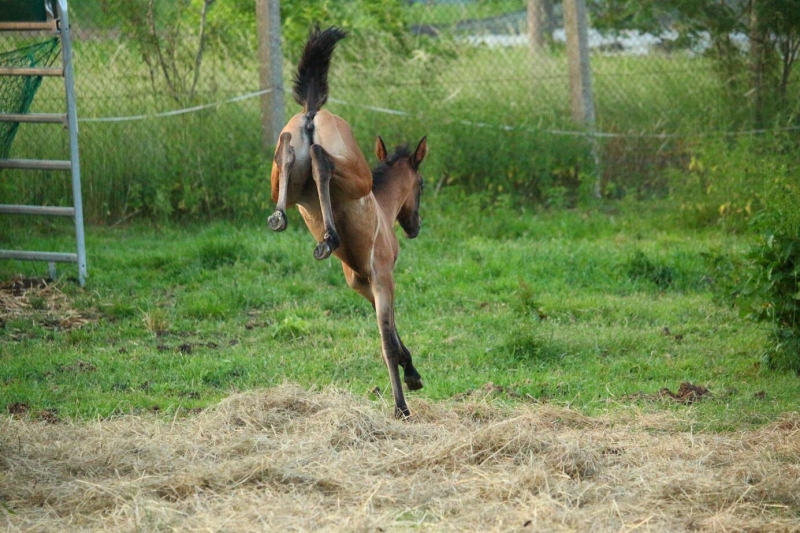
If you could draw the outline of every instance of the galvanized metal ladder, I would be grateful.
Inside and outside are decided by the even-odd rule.
[[[32,251],[0,250],[0,259],[48,261],[50,277],[55,277],[55,263],[77,263],[79,284],[83,287],[87,275],[78,143],[77,113],[75,99],[70,28],[68,14],[67,0],[5,0],[3,4],[18,4],[18,10],[32,14],[30,21],[2,21],[4,15],[0,12],[0,31],[32,32],[51,31],[59,37],[61,45],[61,67],[38,67],[24,68],[0,66],[0,76],[55,76],[63,78],[66,96],[66,112],[59,114],[40,113],[4,114],[0,112],[0,121],[24,123],[63,123],[69,134],[69,160],[4,159],[0,159],[0,169],[26,169],[71,172],[73,197],[73,207],[64,207],[0,204],[0,214],[21,215],[65,216],[74,218],[77,253],[64,253]],[[55,12],[48,15],[45,9],[46,2],[50,8],[55,7]]]

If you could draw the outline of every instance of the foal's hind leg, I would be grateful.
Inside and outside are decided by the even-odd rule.
[[[274,187],[274,180],[278,179],[278,194],[276,210],[268,219],[268,226],[274,231],[282,231],[286,229],[287,225],[286,210],[288,185],[295,160],[295,153],[294,148],[290,145],[291,137],[291,133],[285,132],[280,137],[278,146],[274,157],[273,174],[272,178]]]
[[[318,144],[313,144],[310,150],[312,165],[312,174],[317,186],[320,205],[325,230],[322,242],[317,245],[314,251],[314,256],[318,261],[330,257],[331,253],[339,247],[340,239],[335,227],[333,213],[331,204],[330,183],[333,176],[334,166],[333,158]]]

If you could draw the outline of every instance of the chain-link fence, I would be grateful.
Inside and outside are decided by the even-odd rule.
[[[729,34],[726,44],[742,48],[734,61],[720,61],[719,41],[699,31],[691,42],[683,40],[665,24],[662,32],[628,29],[594,29],[592,21],[599,17],[590,4],[588,41],[595,120],[593,128],[575,122],[571,109],[569,64],[561,3],[542,0],[461,0],[415,1],[363,0],[352,3],[343,20],[319,20],[352,30],[337,50],[332,64],[330,110],[349,120],[369,161],[373,137],[379,133],[391,144],[428,135],[431,152],[424,168],[437,186],[459,186],[496,192],[513,191],[553,205],[569,204],[588,190],[599,172],[604,195],[659,194],[664,187],[663,168],[683,164],[697,140],[755,130],[752,73],[748,69],[747,35]],[[201,214],[252,215],[270,210],[268,179],[271,154],[262,141],[255,6],[244,0],[135,0],[91,0],[71,4],[85,209],[88,220],[114,222],[142,214],[177,217]],[[47,177],[5,170],[0,181],[0,203],[70,204],[70,184]],[[66,138],[58,132],[23,124],[11,149],[11,157],[60,158],[67,151]],[[284,85],[289,88],[306,21],[316,13],[311,7],[289,12],[283,6]],[[792,70],[765,119],[769,126],[792,126],[800,108],[798,74]],[[32,112],[63,111],[63,85],[45,78],[31,107]],[[46,35],[0,34],[0,53],[46,39]],[[287,96],[287,117],[299,109]],[[360,8],[375,3],[379,12]]]

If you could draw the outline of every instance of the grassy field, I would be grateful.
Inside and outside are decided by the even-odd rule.
[[[417,240],[403,239],[397,269],[399,330],[425,380],[425,389],[410,395],[409,404],[461,398],[480,390],[506,402],[548,402],[592,415],[620,410],[679,411],[691,426],[716,430],[760,426],[798,408],[798,376],[770,371],[760,365],[766,330],[742,318],[719,296],[725,283],[718,265],[741,255],[749,245],[747,238],[716,229],[687,227],[678,211],[665,204],[620,204],[568,211],[535,211],[446,189],[423,198],[423,231]],[[14,276],[37,277],[47,272],[42,263],[0,263],[3,304],[0,334],[0,405],[46,417],[81,418],[147,411],[169,413],[206,407],[233,393],[291,382],[307,388],[339,387],[381,402],[371,389],[389,390],[374,316],[368,304],[345,286],[338,261],[315,262],[311,254],[314,243],[294,211],[287,232],[275,235],[259,224],[218,222],[185,226],[138,225],[88,228],[89,282],[84,290],[65,278],[75,273],[65,265],[58,281],[43,288],[13,291]],[[70,227],[31,225],[3,229],[1,237],[12,248],[70,250]],[[688,404],[669,397],[686,381],[711,392]]]

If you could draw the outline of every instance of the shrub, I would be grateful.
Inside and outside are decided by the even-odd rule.
[[[766,207],[753,218],[752,225],[760,234],[759,241],[748,254],[751,271],[741,293],[741,307],[744,313],[754,320],[768,323],[772,326],[771,343],[766,354],[767,363],[772,368],[800,372],[800,208],[800,184],[781,181],[767,196]]]
[[[672,173],[670,186],[673,199],[677,202],[686,222],[696,228],[719,224],[732,231],[746,231],[753,215],[768,206],[764,196],[765,187],[776,180],[789,180],[796,171],[796,157],[799,139],[787,131],[756,136],[746,136],[730,139],[722,138],[701,140],[690,150],[692,155],[686,168]]]

